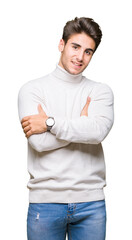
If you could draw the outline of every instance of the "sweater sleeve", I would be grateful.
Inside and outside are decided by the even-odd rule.
[[[37,87],[33,88],[31,84],[30,83],[26,83],[20,90],[18,96],[18,109],[19,117],[20,121],[26,116],[37,114],[38,114],[38,109],[37,111],[38,104],[41,104],[42,107],[48,116],[48,111],[47,111],[43,98],[40,96],[42,95]],[[28,139],[28,141],[32,148],[39,152],[47,151],[57,149],[68,145],[70,143],[64,140],[56,139],[56,136],[49,132],[45,132],[41,134],[35,134],[31,135]]]
[[[113,108],[114,102],[114,98],[113,93],[111,89],[108,85],[99,83],[93,88],[93,90],[89,96],[91,97],[91,101],[88,110],[88,116],[81,116],[76,118],[70,119],[55,118],[55,124],[51,130],[52,133],[55,134],[57,139],[78,143],[91,144],[98,144],[103,141],[108,134],[110,130],[112,127],[114,119],[114,112]]]

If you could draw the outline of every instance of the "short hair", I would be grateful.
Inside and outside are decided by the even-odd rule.
[[[99,25],[91,18],[81,17],[82,18],[75,17],[75,19],[67,22],[63,29],[63,33],[62,38],[66,44],[69,39],[71,35],[84,32],[85,33],[92,38],[95,42],[95,51],[99,45],[101,41],[102,36],[102,32]]]

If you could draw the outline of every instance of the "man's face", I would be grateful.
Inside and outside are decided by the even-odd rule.
[[[84,70],[88,65],[92,57],[95,47],[95,41],[85,33],[82,33],[78,34],[73,34],[69,39],[66,44],[65,44],[63,39],[60,40],[59,46],[59,50],[61,53],[60,62],[59,60],[59,65],[71,74],[73,74],[75,75],[80,73],[84,71]]]

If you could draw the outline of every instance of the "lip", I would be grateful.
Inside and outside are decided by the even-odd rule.
[[[72,60],[72,64],[75,66],[73,67],[80,68],[82,67],[82,64],[81,63],[73,62]]]

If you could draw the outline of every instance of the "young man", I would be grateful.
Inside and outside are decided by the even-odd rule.
[[[26,83],[20,90],[19,94],[18,103],[19,114],[23,130],[28,140],[28,170],[30,175],[30,179],[28,183],[29,193],[29,204],[27,224],[28,240],[64,240],[68,231],[68,239],[77,240],[105,240],[106,218],[105,200],[103,188],[106,184],[105,177],[105,165],[103,151],[101,143],[108,134],[113,124],[113,93],[109,86],[88,79],[82,75],[83,70],[87,67],[101,40],[102,33],[98,24],[89,18],[75,18],[74,20],[67,22],[64,28],[62,38],[59,44],[59,50],[61,53],[59,63],[54,71],[46,76]]]

